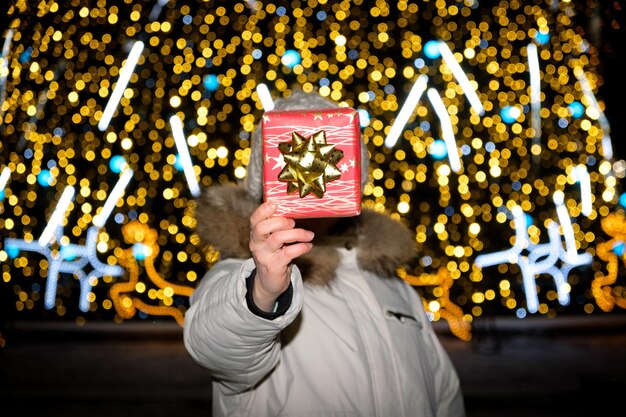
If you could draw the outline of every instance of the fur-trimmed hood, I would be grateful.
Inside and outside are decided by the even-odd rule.
[[[397,268],[411,262],[416,256],[416,245],[412,235],[405,226],[386,215],[377,213],[365,208],[360,215],[355,217],[341,218],[330,234],[320,236],[316,234],[311,251],[295,260],[295,264],[300,268],[304,281],[313,284],[325,284],[334,278],[336,269],[340,261],[340,256],[336,248],[341,247],[354,248],[357,252],[357,259],[361,268],[383,277],[393,277]],[[226,184],[207,187],[196,201],[196,231],[203,243],[219,250],[221,258],[235,258],[248,259],[251,255],[248,245],[250,233],[249,217],[258,206],[259,202],[250,197],[243,185]]]

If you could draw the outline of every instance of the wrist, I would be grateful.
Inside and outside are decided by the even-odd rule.
[[[254,314],[265,319],[272,320],[285,314],[291,305],[293,294],[293,288],[290,281],[288,286],[285,291],[284,291],[275,298],[273,304],[263,306],[263,308],[257,305],[253,295],[255,286],[256,269],[254,269],[246,280],[246,286],[247,290],[246,297],[246,302],[250,311]]]

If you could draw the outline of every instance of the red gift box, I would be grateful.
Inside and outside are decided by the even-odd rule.
[[[277,214],[293,218],[332,217],[345,217],[358,215],[361,210],[361,138],[358,114],[356,110],[349,108],[336,108],[338,109],[269,111],[264,114],[262,122],[264,166],[264,200],[277,202]]]

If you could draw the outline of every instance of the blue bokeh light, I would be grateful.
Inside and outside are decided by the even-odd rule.
[[[5,250],[8,256],[13,259],[17,257],[19,255],[20,251],[19,247],[18,247],[14,245],[10,244],[6,246],[5,246],[4,250]]]
[[[438,41],[431,40],[431,41],[426,42],[423,49],[426,56],[431,59],[435,59],[441,56],[441,54]]]
[[[301,58],[298,52],[292,49],[288,50],[287,49],[281,59],[282,64],[290,68],[292,68],[301,63]]]
[[[174,167],[179,171],[183,171],[184,169],[181,159],[180,154],[177,154],[175,158]]]
[[[585,108],[584,108],[583,104],[578,101],[573,101],[567,108],[573,118],[579,118],[583,116],[585,112]]]
[[[33,47],[29,47],[21,53],[18,59],[18,62],[23,65],[23,64],[27,63],[30,59],[33,51]]]
[[[46,169],[43,169],[37,176],[37,180],[40,185],[46,187],[48,187],[52,185],[54,178],[50,171]]]
[[[113,173],[119,173],[123,170],[127,163],[124,157],[120,155],[116,155],[112,157],[111,158],[109,162],[109,167]]]
[[[133,256],[138,260],[144,260],[146,257],[149,251],[149,249],[145,244],[141,243],[135,243],[132,247]]]
[[[213,74],[209,74],[205,76],[203,80],[203,84],[206,90],[214,92],[218,89],[220,84],[217,75]]]
[[[447,151],[445,143],[442,139],[437,139],[429,146],[428,151],[434,159],[441,159],[446,157],[447,155]]]
[[[550,39],[550,34],[539,31],[538,31],[536,37],[535,35],[535,40],[538,44],[542,45],[547,43]]]
[[[505,123],[510,123],[508,124],[515,122],[520,115],[521,113],[520,109],[514,106],[506,106],[500,110],[500,114],[501,118]]]
[[[626,247],[624,242],[622,241],[618,241],[614,243],[612,247],[612,252],[616,254],[617,256],[621,257],[624,255],[625,249]]]
[[[532,216],[530,214],[526,213],[525,216],[526,226],[529,227],[534,224],[534,220]]]

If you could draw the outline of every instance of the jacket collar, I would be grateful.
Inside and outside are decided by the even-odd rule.
[[[388,216],[369,209],[363,209],[360,216],[341,218],[330,233],[323,235],[316,234],[312,251],[298,258],[295,263],[301,269],[304,281],[313,284],[325,284],[334,278],[336,269],[340,261],[340,255],[337,248],[344,247],[357,251],[357,261],[360,267],[382,277],[393,277],[398,267],[404,266],[416,257],[416,245],[411,233],[404,225]],[[221,258],[237,258],[246,259],[252,256],[248,247],[250,232],[249,217],[258,206],[259,202],[250,197],[242,185],[227,184],[207,187],[195,203],[195,230],[202,242],[218,250]]]

